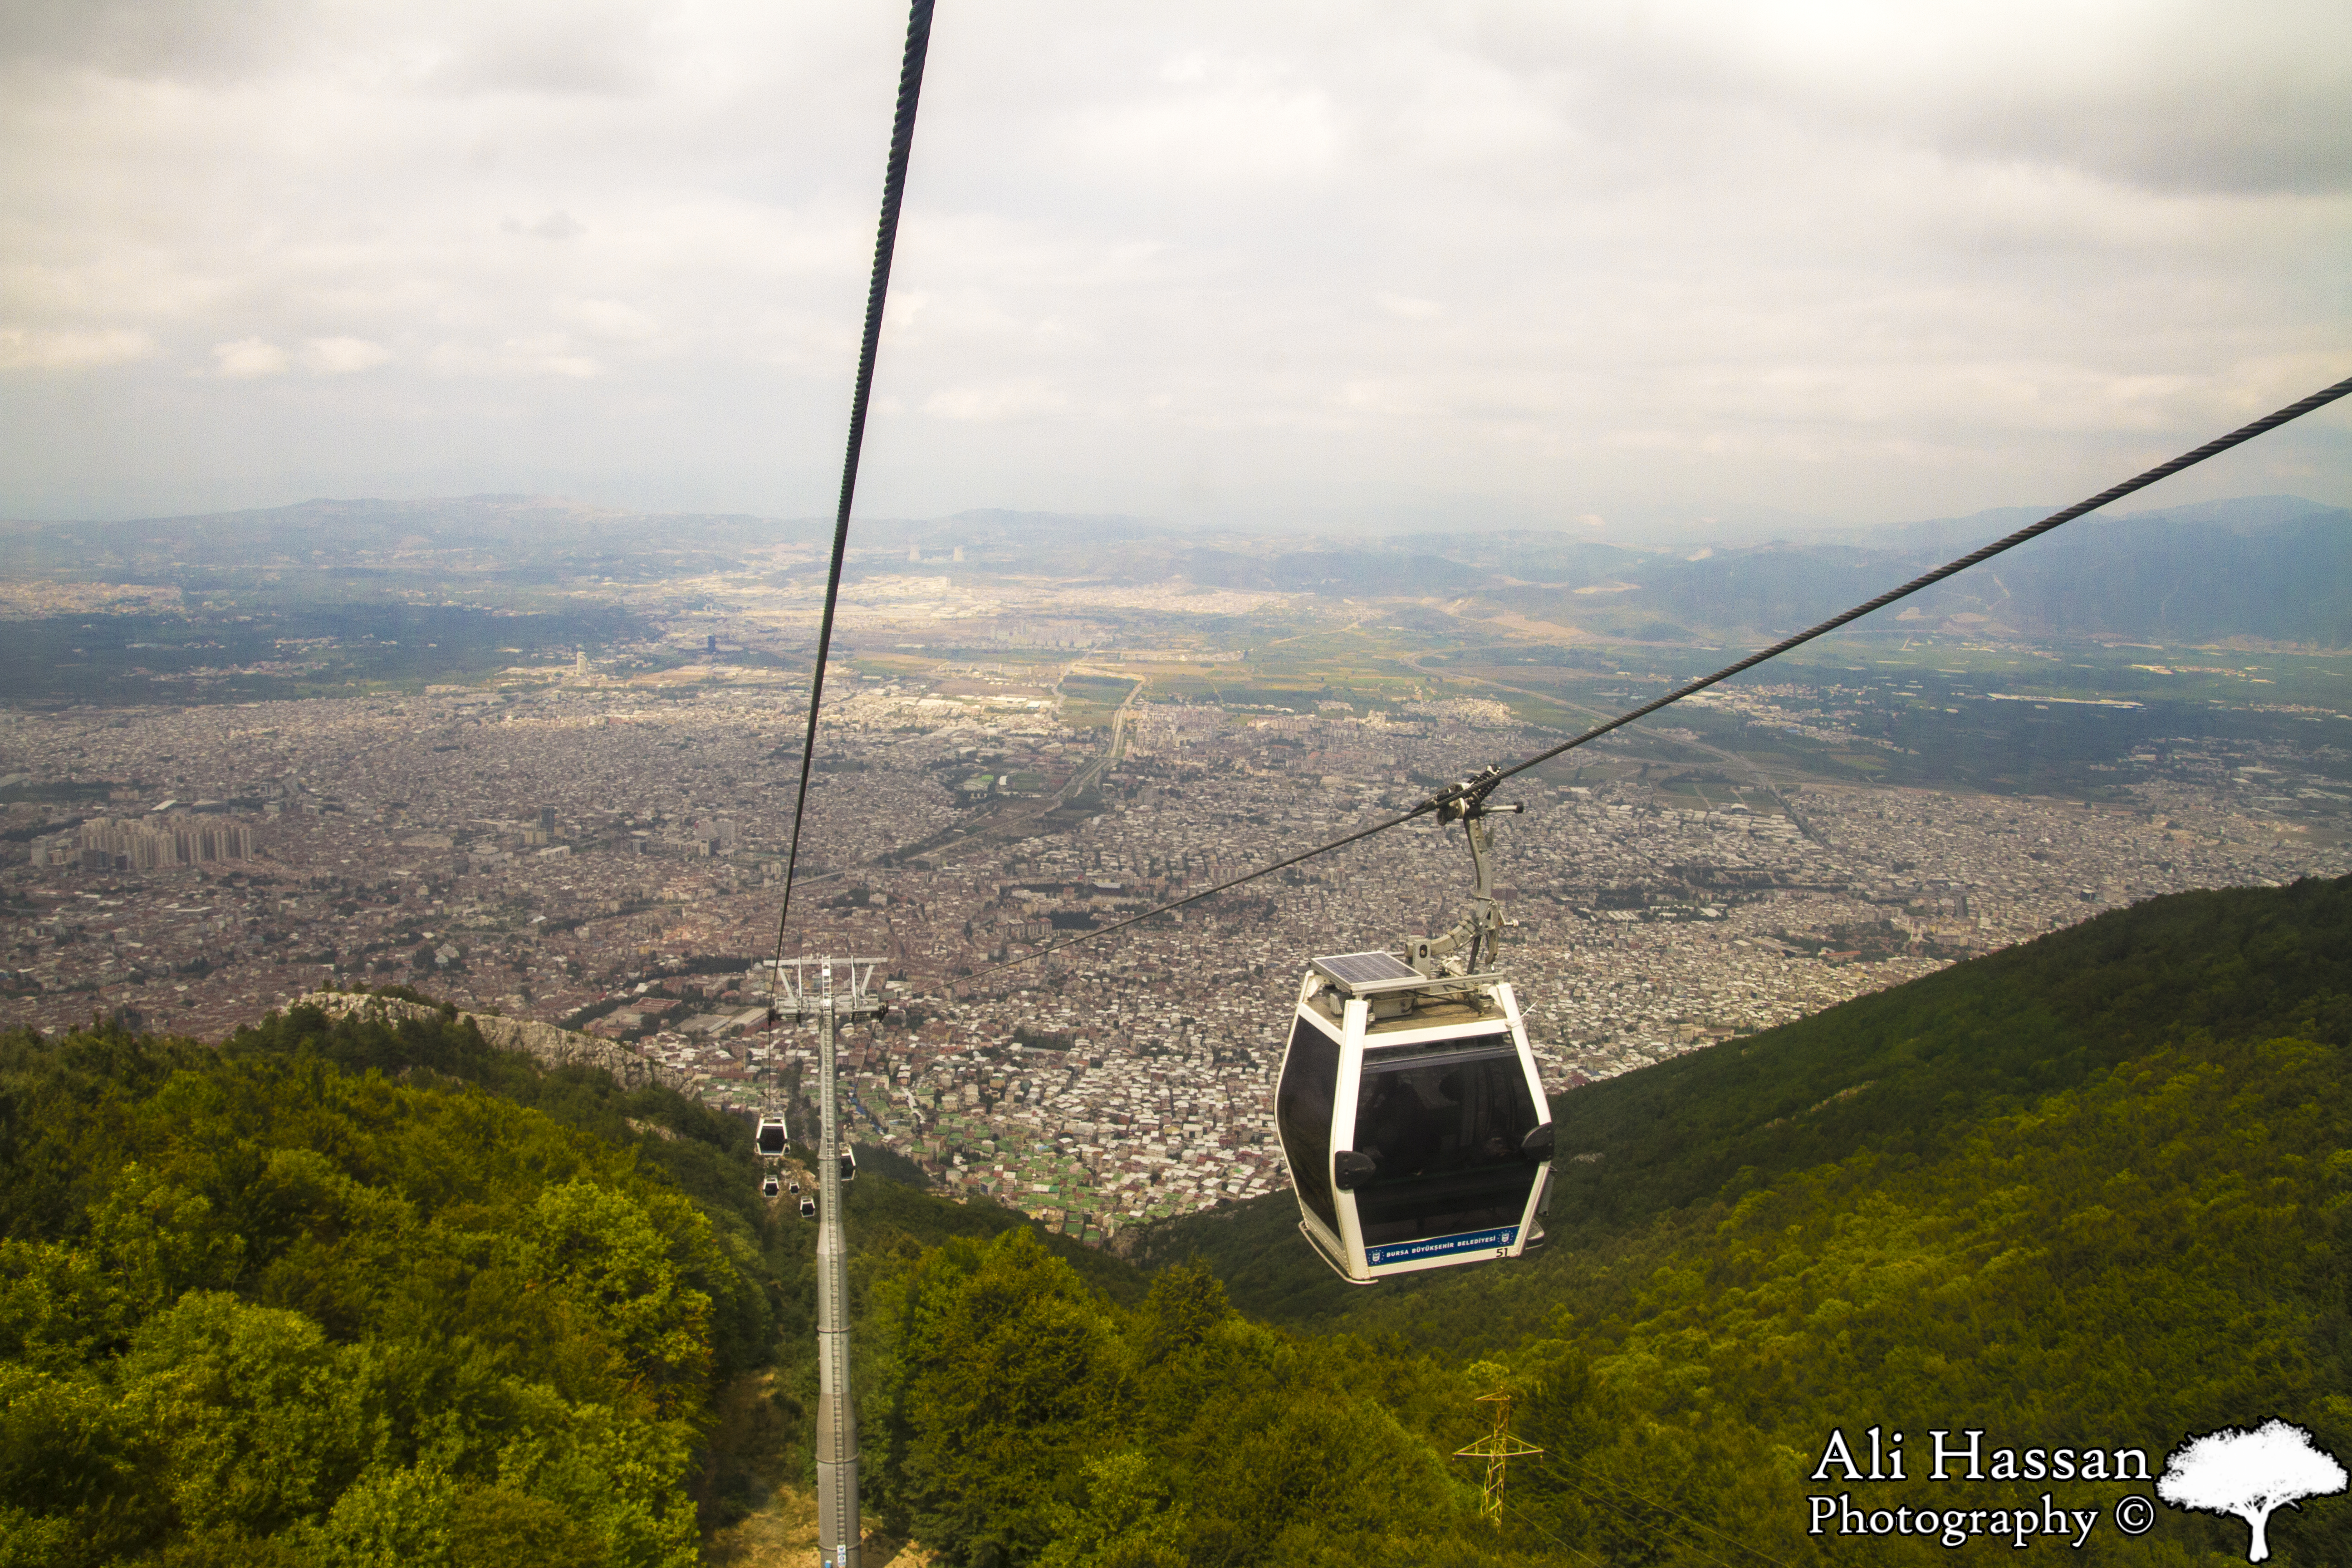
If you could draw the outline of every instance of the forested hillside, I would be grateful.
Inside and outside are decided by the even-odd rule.
[[[865,1485],[873,1519],[969,1568],[1177,1565],[1925,1563],[2035,1544],[2074,1561],[2179,1564],[2243,1561],[2246,1524],[2157,1505],[2145,1535],[2116,1523],[2189,1435],[2282,1416],[2352,1458],[2347,1258],[2352,1256],[2352,884],[2315,883],[2159,900],[1787,1027],[1565,1096],[1553,1245],[1536,1258],[1356,1291],[1331,1282],[1296,1237],[1287,1201],[1206,1215],[1154,1236],[1144,1270],[1037,1233],[1006,1211],[942,1203],[869,1158],[850,1204]],[[625,1095],[597,1073],[544,1072],[457,1026],[341,1024],[298,1012],[209,1047],[104,1032],[5,1042],[0,1090],[0,1563],[689,1563],[698,1532],[808,1471],[809,1231],[758,1199],[742,1128],[672,1095]],[[1478,1395],[1505,1390],[1532,1456],[1514,1463],[1499,1530],[1476,1516],[1478,1466],[1453,1456],[1485,1429]],[[2352,1562],[2352,1496],[2317,1496],[2268,1521],[2273,1562]],[[1933,1476],[1934,1447],[1976,1431],[1982,1473]],[[1908,1458],[1873,1479],[1870,1430]]]
[[[2338,1456],[2352,1455],[2347,1279],[2352,1251],[2352,1104],[2345,1075],[2352,1003],[2352,885],[2309,883],[2158,900],[1767,1034],[1571,1093],[1555,1106],[1564,1155],[1549,1251],[1519,1266],[1467,1269],[1362,1291],[1337,1284],[1294,1238],[1295,1206],[1267,1201],[1167,1226],[1148,1256],[1197,1256],[1226,1279],[1243,1306],[1311,1331],[1491,1360],[1536,1394],[1523,1432],[1551,1452],[1512,1487],[1527,1521],[1608,1561],[1648,1561],[1636,1539],[1681,1538],[1693,1563],[1722,1549],[1696,1521],[1793,1561],[1835,1539],[1801,1538],[1811,1494],[1857,1489],[1875,1507],[1995,1509],[2051,1487],[1919,1483],[1926,1433],[1984,1428],[1989,1445],[2143,1447],[2155,1467],[2186,1434],[2284,1415]],[[1832,1433],[1874,1426],[1914,1435],[1912,1481],[1849,1488],[1808,1484]],[[2084,1546],[2159,1563],[2244,1547],[2244,1526],[2164,1510],[2152,1534],[2129,1542],[2105,1525]],[[2275,1562],[2352,1562],[2352,1500],[2334,1500],[2273,1525]],[[1940,1546],[1873,1540],[1869,1561],[1929,1560]],[[2151,1487],[2073,1486],[2084,1510]]]
[[[712,1391],[769,1352],[772,1312],[761,1228],[724,1194],[753,1189],[728,1171],[734,1126],[671,1094],[619,1095],[601,1074],[545,1075],[448,1025],[334,1025],[308,1012],[243,1032],[220,1048],[102,1030],[48,1043],[19,1034],[0,1047],[0,1563],[667,1563],[694,1562],[699,1534],[688,1465]],[[359,1069],[373,1063],[411,1068],[397,1079]]]

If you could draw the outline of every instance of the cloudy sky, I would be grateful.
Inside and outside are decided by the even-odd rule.
[[[940,0],[859,508],[879,518],[1001,507],[1325,526],[1538,521],[1615,538],[1703,518],[1869,523],[2072,500],[2352,371],[2352,5],[1987,0],[1955,5],[1194,1],[1171,5]],[[9,0],[0,20],[0,516],[144,516],[340,496],[540,490],[632,506],[806,516],[831,511],[905,12],[884,0]],[[2340,406],[2155,493],[2145,505],[2281,490],[2352,503],[2352,415]]]

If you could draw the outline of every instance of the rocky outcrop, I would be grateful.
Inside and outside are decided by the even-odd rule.
[[[625,1089],[656,1086],[685,1090],[690,1086],[687,1069],[651,1061],[614,1043],[536,1021],[507,1018],[494,1015],[457,1012],[457,1019],[472,1022],[488,1044],[529,1055],[546,1066],[584,1065],[608,1072]],[[311,992],[298,998],[293,1006],[314,1006],[334,1017],[359,1016],[388,1021],[399,1019],[435,1020],[446,1016],[439,1007],[393,998],[352,993]]]

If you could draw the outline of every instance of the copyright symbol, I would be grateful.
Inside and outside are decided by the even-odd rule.
[[[2114,1521],[2117,1528],[2126,1534],[2137,1536],[2144,1533],[2152,1527],[2156,1514],[2153,1503],[2145,1497],[2134,1495],[2123,1498],[2115,1505]]]

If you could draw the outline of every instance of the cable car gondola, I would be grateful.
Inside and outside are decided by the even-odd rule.
[[[1402,955],[1381,951],[1314,959],[1302,981],[1275,1098],[1277,1132],[1307,1239],[1341,1277],[1358,1284],[1408,1272],[1519,1256],[1542,1240],[1554,1140],[1549,1107],[1511,985],[1499,973],[1481,971],[1504,922],[1493,895],[1485,815],[1520,808],[1486,806],[1496,769],[1464,782],[1438,812],[1441,822],[1464,822],[1476,875],[1471,913],[1443,937],[1412,939]]]
[[[814,1197],[803,1195],[799,1204],[800,1215],[804,1220],[816,1218],[817,1207]]]
[[[772,1199],[779,1194],[781,1184],[778,1177],[772,1171],[763,1176],[761,1186],[762,1196]]]
[[[757,1153],[763,1157],[779,1158],[785,1153],[789,1141],[785,1118],[780,1113],[771,1113],[761,1116],[755,1134],[755,1147]]]
[[[845,1147],[838,1159],[839,1180],[845,1184],[854,1182],[856,1173],[856,1163],[854,1151]]]

